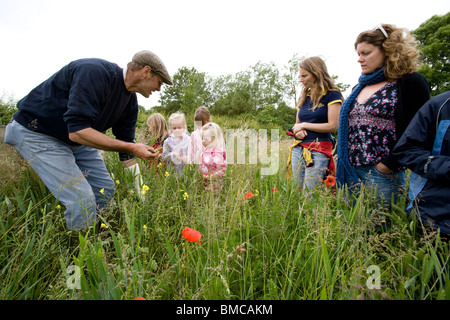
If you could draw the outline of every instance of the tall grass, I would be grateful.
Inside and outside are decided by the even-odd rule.
[[[439,235],[425,233],[419,222],[404,213],[404,198],[388,210],[379,207],[369,191],[362,192],[351,206],[341,189],[334,194],[330,188],[322,185],[308,195],[300,195],[288,177],[284,167],[290,142],[284,139],[280,145],[280,169],[276,175],[260,176],[261,166],[244,164],[228,166],[222,191],[216,194],[206,191],[195,168],[186,169],[184,177],[179,177],[168,168],[159,168],[157,172],[139,160],[144,183],[148,188],[141,200],[134,190],[132,178],[124,174],[116,154],[106,152],[105,161],[116,182],[115,199],[120,208],[118,230],[103,229],[100,234],[82,233],[76,242],[65,228],[62,205],[50,194],[40,180],[12,149],[2,143],[0,201],[0,299],[130,299],[139,296],[149,299],[228,299],[238,300],[357,299],[446,299],[450,297],[448,270],[442,266],[449,256],[448,244],[440,240]],[[181,232],[187,226],[202,233],[201,244],[183,240]],[[69,272],[71,266],[80,269],[79,290],[67,284],[74,274]],[[370,287],[371,265],[380,271],[379,287]],[[243,198],[248,191],[256,195],[250,199]],[[110,212],[100,218],[109,221]]]

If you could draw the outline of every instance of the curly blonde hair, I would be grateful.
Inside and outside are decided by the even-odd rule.
[[[412,73],[418,70],[420,52],[417,47],[417,40],[411,35],[409,31],[403,28],[397,28],[396,26],[388,24],[383,24],[375,29],[362,32],[359,34],[354,45],[356,50],[358,44],[365,42],[381,48],[385,55],[385,59],[384,70],[385,76],[388,81],[394,81],[400,79],[403,75]],[[381,28],[384,29],[388,36],[387,39]]]

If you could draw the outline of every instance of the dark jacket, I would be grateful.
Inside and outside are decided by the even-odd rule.
[[[17,104],[18,112],[14,115],[14,119],[28,129],[54,137],[69,145],[78,145],[69,139],[69,133],[89,128],[104,132],[110,128],[117,139],[129,142],[134,142],[138,108],[137,98],[135,93],[127,91],[124,82],[123,69],[113,63],[100,59],[80,59],[70,63],[34,89]],[[130,155],[120,154],[125,157],[133,157]]]
[[[405,75],[397,81],[398,89],[398,101],[394,116],[395,120],[397,142],[416,113],[430,97],[429,85],[426,79],[420,73],[414,72],[414,73]],[[400,169],[401,167],[395,156],[391,154],[380,162],[384,164],[392,170],[396,171]],[[395,141],[393,145],[389,146],[391,151],[395,147]]]
[[[424,184],[420,192],[415,199],[420,216],[423,221],[426,225],[432,225],[440,229],[442,233],[450,235],[450,114],[450,90],[431,99],[418,111],[399,140],[393,151],[393,155],[397,158],[399,162],[424,179]],[[436,134],[439,127],[443,135],[443,139],[436,139]]]

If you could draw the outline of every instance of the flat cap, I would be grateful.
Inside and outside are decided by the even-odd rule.
[[[160,75],[163,79],[164,83],[169,85],[173,85],[172,79],[167,70],[163,62],[157,55],[152,52],[147,50],[144,50],[137,53],[133,56],[132,61],[142,66],[146,66],[146,65],[150,66],[153,72]]]

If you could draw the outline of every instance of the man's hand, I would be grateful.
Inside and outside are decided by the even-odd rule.
[[[140,143],[134,143],[133,146],[131,153],[140,158],[144,160],[150,160],[158,156],[159,152],[155,151],[153,147]]]
[[[119,152],[130,153],[144,160],[149,160],[154,158],[157,156],[157,152],[150,146],[144,144],[127,142],[117,139],[108,136],[94,129],[90,128],[86,128],[73,133],[69,133],[69,138],[70,140],[80,144],[107,151],[114,151]]]

